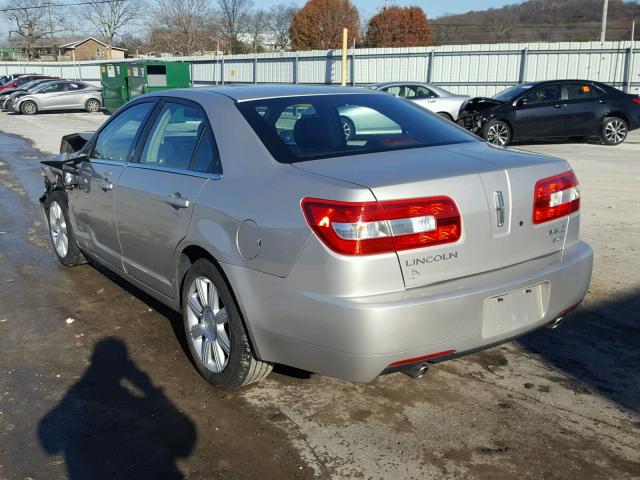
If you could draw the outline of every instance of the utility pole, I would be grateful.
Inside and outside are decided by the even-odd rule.
[[[606,30],[607,22],[608,6],[609,0],[604,0],[602,18],[601,37],[600,41],[605,43],[606,39]]]
[[[48,4],[48,16],[50,32],[50,36],[52,44],[52,50],[54,57],[54,58],[57,62],[59,59],[57,53],[57,47],[55,44],[53,33],[53,26],[51,5],[51,1],[49,1]]]
[[[342,55],[341,72],[341,86],[345,88],[347,81],[347,59],[348,37],[348,29],[343,27]]]

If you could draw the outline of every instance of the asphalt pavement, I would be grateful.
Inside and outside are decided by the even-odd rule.
[[[176,314],[95,263],[67,270],[53,257],[37,199],[42,191],[39,162],[58,148],[61,134],[95,129],[106,117],[100,114],[64,113],[29,116],[0,114],[0,454],[0,479],[248,478],[533,479],[638,479],[640,474],[640,257],[640,132],[634,132],[623,146],[609,147],[588,143],[556,142],[516,147],[568,158],[582,183],[582,237],[595,248],[594,282],[582,307],[556,330],[542,330],[505,345],[433,367],[421,380],[393,373],[364,386],[280,366],[264,382],[233,393],[217,390],[200,378],[188,359],[181,321]]]

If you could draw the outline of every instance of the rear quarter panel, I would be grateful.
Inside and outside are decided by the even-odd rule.
[[[204,106],[212,127],[220,154],[223,172],[219,180],[209,180],[198,197],[187,236],[177,250],[177,256],[187,245],[197,245],[207,250],[220,262],[244,267],[281,277],[288,274],[299,253],[312,234],[301,211],[300,202],[305,197],[329,198],[347,201],[374,200],[373,194],[367,188],[301,171],[293,166],[276,162],[238,111],[232,100],[221,95],[201,94],[195,91],[194,96],[203,95],[198,101]],[[238,245],[253,245],[257,253],[252,259],[246,248],[241,252]],[[252,220],[257,226],[240,230],[242,223]]]

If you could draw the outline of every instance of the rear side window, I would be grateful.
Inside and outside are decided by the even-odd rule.
[[[572,84],[566,84],[567,96],[568,100],[576,100],[596,98],[605,94],[600,89],[596,87],[591,84],[585,83],[576,83]]]
[[[141,164],[162,166],[179,169],[188,169],[196,147],[201,130],[206,126],[202,114],[194,108],[183,104],[167,102],[162,108],[156,119],[153,127],[148,136],[147,141],[140,159]]]
[[[318,159],[460,143],[468,143],[477,141],[472,135],[408,102],[387,95],[373,94],[339,94],[258,100],[238,103],[238,107],[257,135],[277,161],[287,163]]]
[[[199,144],[191,166],[191,170],[206,173],[221,173],[220,161],[217,149],[211,133],[209,129],[205,128],[202,133],[202,137]]]
[[[126,160],[135,138],[146,117],[154,106],[152,102],[145,102],[133,106],[123,111],[110,121],[99,134],[91,156],[90,158],[123,162]]]
[[[75,91],[82,90],[86,88],[86,86],[85,84],[75,83],[70,83],[66,85],[67,90],[70,91]]]

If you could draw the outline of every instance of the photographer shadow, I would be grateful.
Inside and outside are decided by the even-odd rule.
[[[147,374],[138,368],[128,356],[126,345],[118,339],[108,338],[101,341],[95,346],[90,365],[80,380],[69,389],[60,403],[41,420],[38,431],[40,443],[49,455],[64,455],[68,476],[72,479],[131,479],[149,478],[180,479],[185,477],[176,466],[176,459],[190,456],[196,441],[196,428],[190,418],[176,408],[159,388],[152,384]]]

